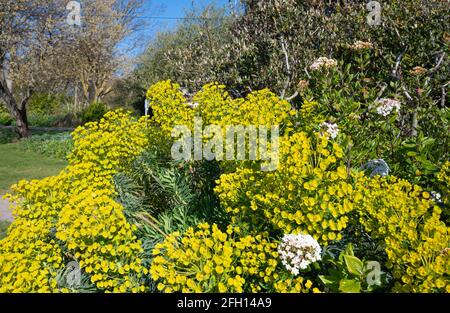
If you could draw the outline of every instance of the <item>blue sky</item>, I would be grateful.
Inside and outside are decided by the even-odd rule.
[[[229,4],[229,0],[144,0],[144,4],[142,8],[142,13],[138,15],[145,21],[146,26],[131,38],[126,39],[119,47],[119,50],[125,49],[127,54],[132,57],[135,57],[144,51],[147,44],[156,37],[158,32],[171,30],[175,28],[178,22],[180,22],[187,12],[193,9],[200,10],[209,4],[214,4],[219,7],[221,7]],[[134,43],[138,42],[140,46],[136,47],[132,44],[131,44],[132,50],[130,50],[130,43]]]
[[[197,8],[202,8],[212,2],[218,6],[228,5],[229,1],[227,0],[145,0],[144,11],[145,16],[159,16],[167,18],[181,17],[185,16],[185,12],[193,7],[193,5]],[[154,36],[159,31],[173,29],[179,20],[175,19],[148,19],[150,26],[145,30]]]

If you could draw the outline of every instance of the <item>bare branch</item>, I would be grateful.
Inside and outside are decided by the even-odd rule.
[[[408,50],[408,46],[406,46],[404,50],[397,56],[395,65],[392,71],[391,72],[391,76],[396,79],[398,80],[401,78],[399,73],[398,73],[400,68],[400,64],[402,59],[404,55],[407,51]]]
[[[281,94],[281,98],[284,98],[286,92],[289,86],[291,78],[291,70],[290,66],[289,59],[287,44],[287,43],[283,36],[281,39],[281,47],[284,54],[285,60],[285,64],[287,73],[287,77],[285,82],[284,87]]]
[[[438,61],[434,67],[427,72],[430,74],[432,74],[438,70],[442,63],[442,62],[444,59],[446,55],[446,53],[444,52],[442,52],[440,57]]]

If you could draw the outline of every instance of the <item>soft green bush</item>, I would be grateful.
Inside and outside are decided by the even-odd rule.
[[[0,125],[11,125],[13,121],[13,120],[10,114],[4,106],[0,104]]]
[[[28,112],[41,115],[50,115],[55,114],[61,112],[62,106],[66,99],[63,95],[57,95],[46,93],[36,93],[31,96],[28,105]]]

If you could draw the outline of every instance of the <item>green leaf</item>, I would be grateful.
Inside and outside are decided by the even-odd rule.
[[[360,276],[364,274],[364,267],[363,262],[356,257],[354,256],[348,255],[344,255],[344,259],[347,266],[348,271],[352,274],[358,276]]]
[[[349,243],[343,252],[343,255],[347,255],[354,256],[353,246],[352,243]]]
[[[341,292],[348,293],[359,293],[361,290],[361,286],[360,282],[356,280],[346,279],[342,279],[339,283],[339,289]]]
[[[328,276],[323,275],[319,275],[319,278],[325,286],[330,286],[338,283],[339,279],[338,277],[328,275]]]
[[[434,144],[436,140],[434,138],[428,137],[426,137],[422,140],[421,144],[423,148],[428,147],[426,146],[430,146]]]

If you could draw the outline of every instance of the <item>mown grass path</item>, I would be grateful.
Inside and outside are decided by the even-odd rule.
[[[8,191],[11,185],[22,179],[38,179],[57,174],[67,163],[65,161],[49,158],[38,153],[30,151],[26,151],[17,144],[0,144],[0,195],[2,195]]]
[[[9,201],[5,200],[2,200],[0,194],[0,222],[1,220],[12,221],[13,219],[12,214],[10,209],[10,205]]]

